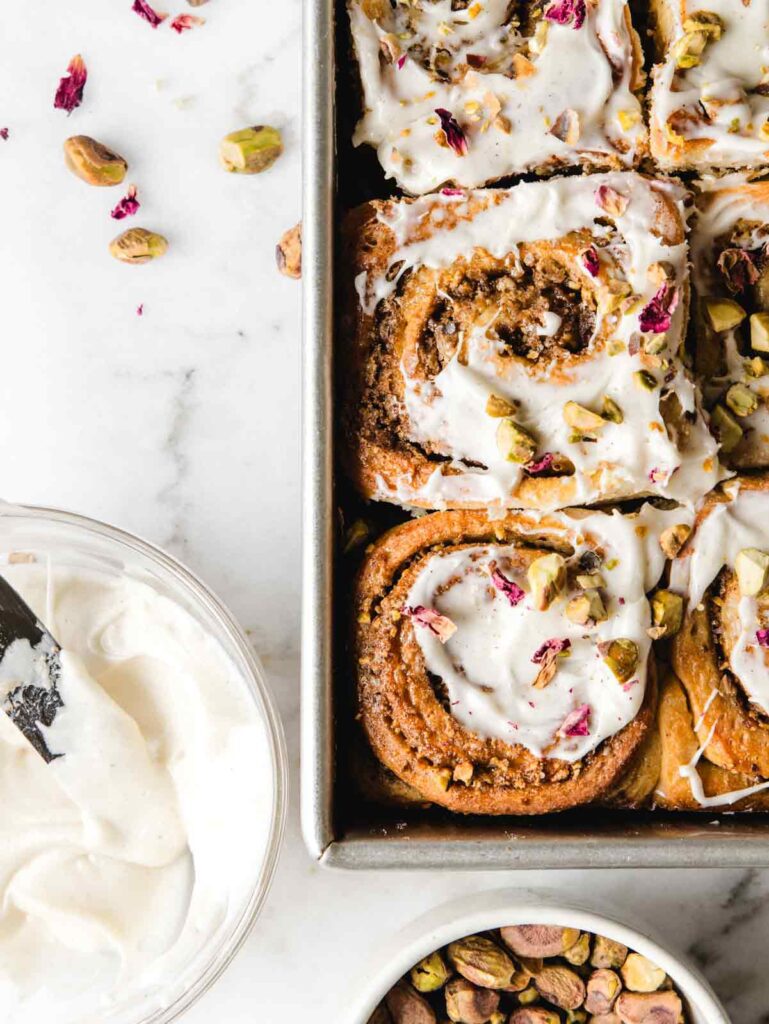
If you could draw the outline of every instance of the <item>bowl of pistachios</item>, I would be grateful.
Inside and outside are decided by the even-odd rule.
[[[467,895],[426,914],[395,937],[378,955],[375,968],[364,974],[368,981],[355,998],[345,1024],[618,1024],[729,1024],[729,1018],[709,984],[694,967],[662,945],[647,926],[626,924],[603,912],[575,904],[563,904],[552,894],[499,891]]]

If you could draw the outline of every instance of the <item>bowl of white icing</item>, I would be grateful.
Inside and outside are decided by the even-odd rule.
[[[47,765],[4,713],[0,718],[0,1024],[166,1024],[187,1009],[219,976],[243,942],[263,905],[274,872],[285,820],[287,764],[282,730],[257,658],[244,634],[225,607],[193,574],[161,550],[108,525],[57,510],[0,505],[0,573],[16,588],[61,646],[59,691],[63,704],[50,726],[41,726],[49,751],[61,755]]]

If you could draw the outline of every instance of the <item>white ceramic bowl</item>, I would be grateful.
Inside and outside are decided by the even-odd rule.
[[[273,784],[265,845],[261,861],[255,862],[252,887],[230,922],[193,963],[178,965],[178,977],[171,978],[162,1000],[152,989],[134,1000],[115,1006],[101,1017],[102,1024],[171,1024],[217,980],[247,937],[265,901],[274,874],[286,819],[288,767],[283,731],[259,661],[249,641],[231,613],[197,577],[168,554],[138,538],[99,521],[55,509],[0,503],[0,558],[9,552],[27,552],[43,562],[50,557],[53,564],[137,579],[182,606],[221,648],[232,664],[264,724]]]
[[[343,1024],[366,1024],[371,1014],[392,986],[423,957],[459,938],[487,930],[515,924],[542,924],[571,927],[609,937],[642,954],[666,971],[688,1004],[691,1024],[730,1024],[729,1019],[715,994],[698,970],[659,943],[646,924],[638,922],[632,927],[618,920],[608,912],[573,903],[561,902],[557,894],[549,891],[508,890],[468,894],[428,912],[397,934],[377,952],[375,964],[362,975],[367,980],[351,1002],[352,1009],[343,1017]]]

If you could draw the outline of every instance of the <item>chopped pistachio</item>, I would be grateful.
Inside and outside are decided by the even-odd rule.
[[[586,434],[595,434],[604,427],[606,422],[603,417],[572,401],[568,401],[563,407],[563,417],[566,423],[577,431]]]
[[[654,964],[641,954],[631,952],[622,967],[621,972],[625,987],[632,992],[655,992],[665,983],[667,975],[665,971]]]
[[[725,399],[726,404],[731,411],[738,417],[746,417],[754,413],[758,407],[758,397],[747,385],[738,382],[730,386],[726,394]]]
[[[586,590],[582,593],[568,602],[565,610],[567,618],[574,623],[580,625],[592,625],[601,621],[606,621],[608,615],[602,599],[598,590]]]
[[[603,642],[598,645],[599,652],[607,665],[620,683],[625,683],[631,678],[637,666],[639,657],[639,650],[637,645],[632,639],[620,638],[611,641]]]
[[[674,52],[677,67],[681,69],[688,69],[699,65],[701,56],[708,42],[708,33],[696,30],[687,32],[675,43]]]
[[[733,450],[741,440],[743,436],[743,429],[723,405],[716,405],[711,412],[710,417],[711,425],[716,436],[720,443],[721,451],[727,454]]]
[[[566,581],[566,564],[564,558],[555,552],[536,558],[528,567],[527,576],[531,589],[536,609],[542,611],[547,610],[564,588]]]
[[[343,554],[348,554],[368,541],[371,535],[371,525],[365,520],[359,517],[350,527],[345,533],[343,545]]]
[[[576,576],[575,581],[577,585],[580,589],[585,590],[603,588],[607,585],[604,578],[599,572],[592,572],[588,574],[580,574]]]
[[[752,314],[750,318],[750,342],[753,349],[763,352],[769,352],[769,313],[763,312]]]
[[[606,394],[603,399],[602,408],[602,418],[618,424],[622,423],[624,419],[622,411],[619,405]]]
[[[727,298],[706,298],[704,302],[706,318],[715,332],[722,332],[732,329],[740,324],[745,318],[746,312],[735,300]]]
[[[490,394],[487,400],[485,411],[488,416],[495,418],[502,418],[514,416],[516,410],[515,406],[508,400],[495,394]]]
[[[675,558],[685,543],[691,533],[691,527],[687,524],[677,524],[668,528],[661,533],[659,538],[659,542],[664,554],[669,558]]]
[[[536,453],[537,446],[534,438],[510,417],[501,418],[496,433],[497,446],[500,453],[507,461],[523,464],[531,461]]]
[[[756,596],[765,590],[769,581],[769,554],[755,548],[745,548],[738,552],[734,566],[741,596]]]
[[[634,372],[633,376],[637,385],[643,389],[649,391],[654,391],[657,386],[657,381],[653,374],[646,370],[639,370]]]
[[[282,137],[279,131],[273,127],[259,125],[230,133],[220,142],[220,159],[223,166],[229,173],[250,174],[262,173],[276,161],[283,151]]]
[[[658,635],[667,637],[672,636],[679,632],[683,619],[683,598],[679,595],[665,589],[661,589],[654,594],[651,600],[652,617],[655,626],[662,630]]]
[[[699,10],[688,16],[684,22],[683,27],[685,32],[703,32],[714,40],[718,40],[722,35],[724,28],[724,24],[719,15],[714,12],[705,10]]]
[[[754,379],[757,379],[769,374],[769,362],[758,356],[743,360],[743,364],[746,375]]]

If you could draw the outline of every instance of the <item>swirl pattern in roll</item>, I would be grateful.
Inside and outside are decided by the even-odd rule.
[[[382,168],[409,194],[423,194],[448,183],[473,188],[529,169],[545,173],[576,164],[591,169],[634,168],[647,149],[647,134],[638,93],[643,82],[643,59],[626,0],[558,0],[545,4],[512,4],[507,0],[347,0],[365,109],[354,142],[375,146]]]
[[[695,389],[679,358],[688,302],[688,276],[681,189],[631,172],[521,184],[511,189],[431,196],[412,201],[373,203],[355,211],[347,225],[347,261],[356,286],[347,303],[341,332],[347,346],[340,358],[341,387],[346,396],[343,438],[346,467],[363,496],[426,508],[527,507],[546,509],[652,494],[688,501],[712,487],[720,477],[715,444],[702,418]]]
[[[596,801],[615,787],[639,750],[655,717],[655,674],[650,639],[651,617],[647,593],[656,585],[665,564],[658,536],[681,514],[646,508],[636,515],[578,511],[551,514],[511,513],[494,521],[472,510],[437,513],[398,526],[377,541],[366,557],[356,585],[354,646],[358,681],[358,716],[377,760],[425,799],[463,813],[538,814]]]

